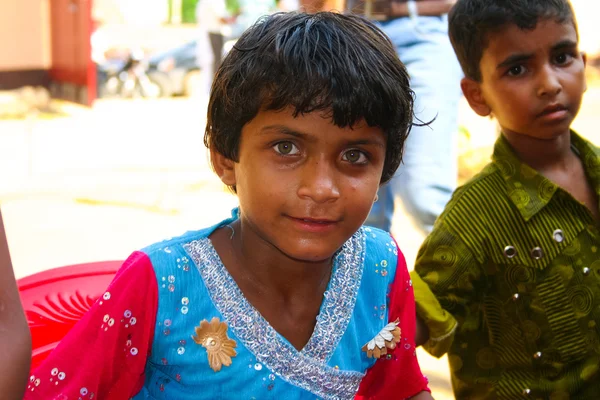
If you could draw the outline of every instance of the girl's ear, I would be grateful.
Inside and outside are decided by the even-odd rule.
[[[230,187],[234,187],[236,185],[235,166],[235,161],[232,160],[224,156],[213,148],[211,148],[210,153],[210,157],[213,168],[221,180],[224,184]]]
[[[485,100],[482,92],[480,83],[470,78],[463,78],[461,81],[461,88],[465,97],[473,111],[479,115],[485,117],[490,115],[492,111]]]

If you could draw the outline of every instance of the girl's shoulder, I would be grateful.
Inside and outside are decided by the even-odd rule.
[[[384,231],[374,227],[364,226],[362,230],[365,236],[366,249],[365,256],[365,267],[374,269],[375,273],[391,279],[395,276],[399,254],[402,258],[401,252],[396,242],[389,232]]]
[[[211,232],[208,228],[196,231],[191,231],[177,237],[169,238],[146,247],[141,250],[150,260],[157,276],[177,268],[178,265],[180,270],[184,265],[187,270],[190,261],[184,246],[188,244],[200,241],[207,240]]]
[[[190,249],[196,246],[207,242],[210,235],[217,229],[222,226],[230,223],[237,217],[236,213],[238,209],[234,209],[232,217],[216,224],[200,230],[189,231],[182,235],[175,237],[171,237],[143,248],[141,251],[149,257],[157,274],[170,269],[175,265],[178,269],[189,268],[185,265],[190,263],[189,256]]]
[[[200,240],[207,239],[214,230],[214,227],[209,227],[201,230],[189,231],[180,236],[170,237],[158,242],[151,244],[141,250],[149,256],[154,255],[157,253],[163,252],[167,254],[171,254],[172,250],[192,242]]]

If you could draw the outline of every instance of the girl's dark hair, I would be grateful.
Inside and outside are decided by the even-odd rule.
[[[480,82],[482,78],[480,64],[484,51],[488,45],[490,34],[496,33],[509,24],[513,24],[524,30],[533,30],[540,19],[554,19],[560,23],[571,22],[577,28],[574,14],[569,0],[458,0],[449,13],[449,34],[452,44],[465,76]]]
[[[410,88],[407,71],[399,59],[391,42],[375,25],[360,17],[327,12],[314,14],[294,13],[280,13],[265,17],[244,33],[224,60],[216,74],[210,95],[204,145],[237,162],[242,128],[258,114],[259,110],[280,110],[292,106],[296,116],[316,111],[327,113],[337,127],[351,127],[364,119],[369,126],[380,127],[387,137],[386,155],[381,182],[389,181],[401,162],[404,144],[413,120],[413,92]]]

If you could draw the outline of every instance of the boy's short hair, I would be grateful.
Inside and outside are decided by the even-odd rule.
[[[574,13],[569,0],[458,0],[449,13],[449,34],[452,44],[465,76],[480,82],[482,78],[480,68],[480,63],[484,51],[488,45],[490,35],[501,30],[505,26],[513,24],[522,29],[533,30],[540,19],[555,19],[558,23],[572,22],[577,31]]]
[[[364,119],[369,126],[381,127],[387,139],[386,154],[381,182],[386,182],[391,178],[401,162],[404,142],[412,125],[414,93],[410,88],[408,74],[389,39],[372,23],[359,17],[328,12],[314,14],[294,13],[280,13],[265,17],[244,33],[224,60],[215,77],[210,96],[204,142],[206,146],[237,162],[242,128],[258,114],[259,110],[280,110],[292,106],[296,115],[318,112],[325,112],[337,127],[351,127]]]

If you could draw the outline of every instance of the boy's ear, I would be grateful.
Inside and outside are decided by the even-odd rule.
[[[490,115],[492,111],[486,102],[483,96],[480,83],[470,78],[465,77],[461,81],[461,88],[465,97],[469,104],[472,109],[479,115],[485,117]]]
[[[210,153],[210,159],[213,167],[216,173],[224,184],[230,187],[234,187],[236,185],[235,166],[235,161],[231,160],[220,153],[213,148],[211,148]]]
[[[584,66],[584,70],[586,69],[587,65],[588,58],[586,52],[581,52],[581,54]],[[587,78],[584,83],[584,92],[586,92],[588,87],[587,82]]]

